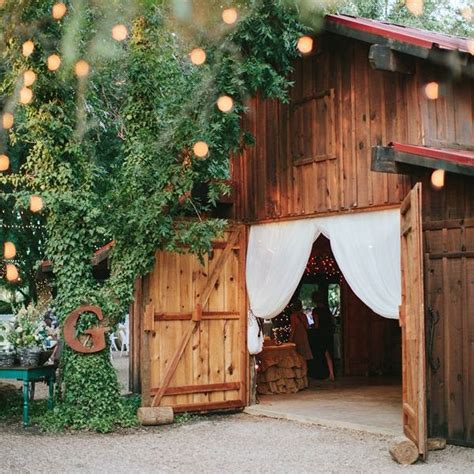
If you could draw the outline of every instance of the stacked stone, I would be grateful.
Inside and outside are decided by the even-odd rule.
[[[285,351],[285,354],[271,354],[263,358],[260,370],[257,375],[257,393],[262,394],[295,393],[307,387],[308,387],[307,368],[306,361],[295,351]]]

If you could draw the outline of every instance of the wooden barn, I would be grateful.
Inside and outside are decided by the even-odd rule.
[[[330,247],[345,279],[341,282],[342,344],[342,375],[364,376],[394,372],[401,378],[400,415],[405,433],[417,443],[422,458],[427,456],[427,436],[441,436],[453,443],[474,446],[474,147],[473,143],[474,65],[467,40],[349,16],[327,15],[324,30],[316,37],[313,52],[295,62],[294,83],[289,104],[253,97],[242,126],[256,137],[256,144],[232,160],[233,200],[222,204],[220,212],[233,222],[224,238],[216,241],[203,266],[194,256],[158,252],[154,272],[136,282],[136,297],[131,316],[132,328],[131,388],[142,392],[144,403],[173,407],[177,411],[204,411],[246,407],[254,398],[254,365],[246,349],[248,305],[257,316],[274,316],[252,307],[265,307],[261,300],[271,279],[250,282],[260,270],[253,259],[246,260],[246,252],[258,253],[255,245],[266,245],[266,229],[313,225],[309,234],[295,233],[283,246],[289,263],[298,252],[301,273],[283,269],[274,279],[276,287],[286,282],[292,294],[302,278],[306,259],[316,251],[322,235],[330,240]],[[389,310],[363,295],[384,283],[386,266],[392,254],[400,256],[393,267],[400,282],[401,303],[388,289]],[[359,237],[357,232],[374,241],[366,247],[375,251],[373,275],[355,246],[352,254],[362,262],[354,266],[346,247]],[[267,305],[281,306],[289,300],[276,293]],[[371,221],[369,234],[361,223]],[[387,234],[393,253],[381,236]]]

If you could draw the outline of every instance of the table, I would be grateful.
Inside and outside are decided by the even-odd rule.
[[[24,367],[20,366],[8,367],[0,367],[0,379],[8,379],[23,380],[23,425],[26,427],[29,423],[29,382],[47,381],[49,389],[48,407],[49,411],[53,409],[54,384],[55,380],[57,365],[45,365],[37,367]]]

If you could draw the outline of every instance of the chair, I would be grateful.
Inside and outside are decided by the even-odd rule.
[[[121,344],[120,355],[122,358],[123,352],[129,352],[129,331],[127,326],[123,326],[119,328],[119,333]]]
[[[109,334],[110,350],[110,356],[112,360],[113,358],[113,351],[114,351],[118,352],[118,348],[116,344],[117,337],[115,333],[111,333]]]

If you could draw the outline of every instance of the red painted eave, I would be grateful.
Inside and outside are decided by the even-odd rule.
[[[474,167],[474,152],[469,150],[447,149],[435,148],[417,145],[411,145],[394,142],[389,145],[396,151],[430,158],[464,166]]]
[[[417,46],[428,49],[436,47],[441,49],[457,51],[465,53],[469,53],[469,44],[468,39],[435,32],[379,21],[347,15],[326,15],[325,19],[329,22],[339,24],[352,29],[362,31],[404,43]]]

